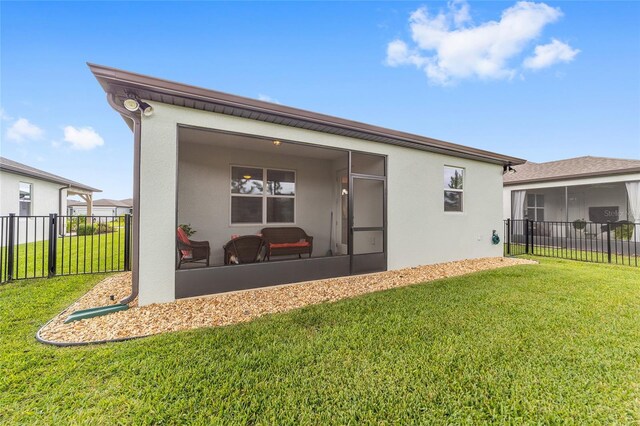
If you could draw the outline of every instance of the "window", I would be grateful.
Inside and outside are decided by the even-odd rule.
[[[295,223],[295,207],[296,175],[294,171],[238,166],[231,166],[231,224],[238,224]]]
[[[535,221],[544,221],[544,194],[527,194],[527,219]]]
[[[32,184],[23,182],[19,182],[19,216],[30,216],[31,214],[32,188]]]
[[[464,169],[462,168],[444,166],[444,212],[463,212],[463,198],[464,176]]]

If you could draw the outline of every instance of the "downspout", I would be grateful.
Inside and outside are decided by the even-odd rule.
[[[71,187],[71,185],[70,184],[59,188],[59,200],[58,217],[63,216],[62,209],[62,191]],[[62,236],[64,234],[63,232],[63,228],[62,223],[63,222],[59,221],[58,232],[58,234]],[[66,211],[64,215],[65,217],[67,212]]]
[[[138,113],[129,111],[122,106],[117,104],[115,94],[107,93],[107,99],[110,106],[122,115],[132,120],[133,124],[134,139],[133,190],[132,243],[131,259],[132,279],[132,285],[131,294],[118,302],[122,304],[127,304],[134,300],[138,295],[139,289],[139,239],[140,235],[139,230],[140,208],[140,162],[141,140],[141,118]]]

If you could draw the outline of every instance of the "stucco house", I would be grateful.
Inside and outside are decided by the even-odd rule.
[[[506,167],[523,163],[521,159],[394,130],[174,82],[103,66],[88,64],[107,96],[108,103],[122,116],[133,131],[134,147],[133,246],[132,250],[133,292],[124,302],[138,295],[141,305],[206,294],[339,276],[387,270],[461,259],[502,255],[502,245],[492,243],[492,235],[502,231],[502,175]],[[258,262],[235,264],[227,249],[241,236],[265,237],[284,230],[297,227],[313,238],[309,255],[254,257]],[[180,252],[175,232],[179,224],[188,224],[197,232],[192,238],[209,243],[210,253],[208,266],[178,269]],[[309,244],[309,239],[295,237],[296,241],[282,243],[286,248]],[[277,245],[270,239],[268,251]]]
[[[578,220],[598,223],[617,222],[622,221],[640,223],[640,160],[585,156],[581,157],[542,163],[527,162],[513,167],[515,173],[504,174],[503,207],[503,217],[517,220],[528,219],[534,221],[559,222],[572,222]],[[561,237],[567,228],[559,225],[557,231]]]
[[[131,214],[133,209],[133,201],[132,197],[127,199],[120,200],[106,199],[97,199],[92,201],[92,214],[96,216],[120,216],[126,214]],[[70,216],[82,216],[87,215],[87,205],[86,201],[70,200],[67,203],[67,214]]]
[[[46,221],[42,220],[38,221],[30,216],[47,216],[52,213],[65,215],[67,211],[67,197],[76,195],[86,199],[91,207],[93,193],[102,191],[92,187],[0,156],[0,216],[15,214],[20,224],[16,223],[18,241],[25,242],[27,237],[29,241],[40,240],[47,237],[49,231],[34,228],[46,226]]]
[[[67,209],[67,197],[76,195],[88,200],[90,207],[94,192],[101,192],[101,190],[6,158],[0,156],[0,174],[1,200],[0,215],[4,216],[13,213],[20,216],[43,216],[55,213],[65,216]]]

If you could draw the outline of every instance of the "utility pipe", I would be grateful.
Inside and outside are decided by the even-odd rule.
[[[59,189],[59,200],[58,217],[63,216],[62,207],[62,191],[66,189],[68,189],[72,186],[69,184],[60,188]],[[58,227],[58,234],[62,236],[63,235],[64,235],[62,223],[60,219]],[[65,217],[67,212],[66,211],[64,215]]]
[[[130,119],[133,123],[134,142],[133,193],[132,236],[133,244],[131,254],[132,284],[131,294],[118,302],[122,304],[127,304],[134,300],[138,295],[139,289],[139,247],[140,191],[140,162],[141,140],[141,117],[139,113],[130,111],[117,103],[115,94],[111,93],[107,93],[107,100],[110,106],[122,115]]]

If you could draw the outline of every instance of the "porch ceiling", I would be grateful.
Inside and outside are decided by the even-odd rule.
[[[133,93],[142,99],[196,109],[235,116],[282,125],[405,147],[497,164],[523,164],[525,160],[457,144],[349,120],[224,93],[94,64],[87,64],[105,91],[114,94],[120,103],[127,98],[127,93]]]
[[[222,148],[240,149],[250,151],[254,151],[287,156],[292,156],[308,158],[315,158],[325,160],[332,160],[344,157],[347,151],[327,148],[323,148],[284,142],[280,146],[275,146],[272,139],[261,138],[231,134],[213,131],[182,127],[179,131],[179,143],[189,143],[211,145]]]

